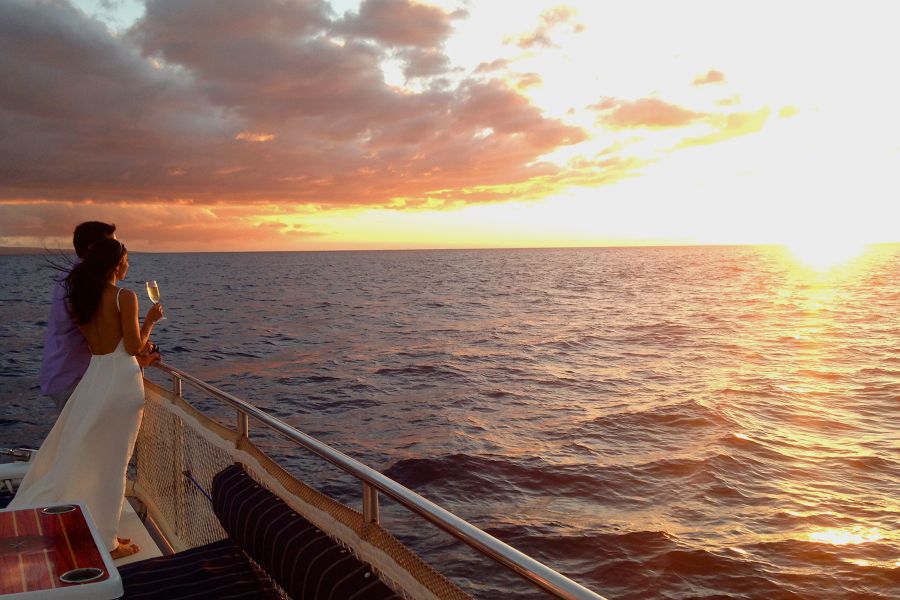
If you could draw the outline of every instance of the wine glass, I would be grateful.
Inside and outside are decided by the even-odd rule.
[[[154,304],[158,304],[160,301],[160,293],[158,284],[155,280],[151,280],[146,282],[146,287],[148,295],[150,299]],[[167,318],[164,316],[159,319],[164,320]]]

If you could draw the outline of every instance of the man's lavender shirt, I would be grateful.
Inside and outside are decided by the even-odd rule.
[[[48,325],[40,376],[41,392],[46,395],[56,394],[74,388],[83,376],[91,360],[91,353],[86,340],[70,316],[65,297],[64,274],[57,279],[53,287],[51,308],[48,320]]]

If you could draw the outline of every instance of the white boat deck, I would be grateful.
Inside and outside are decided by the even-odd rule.
[[[140,547],[140,551],[136,554],[115,560],[114,564],[118,567],[134,562],[150,558],[161,556],[162,553],[126,497],[119,523],[118,538],[129,538]]]

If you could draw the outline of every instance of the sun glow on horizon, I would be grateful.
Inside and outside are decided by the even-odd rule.
[[[868,247],[867,243],[851,240],[822,239],[808,239],[786,244],[787,249],[796,260],[814,270],[821,271],[837,267],[847,263],[863,255]]]

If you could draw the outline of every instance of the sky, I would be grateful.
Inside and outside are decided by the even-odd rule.
[[[894,84],[900,43],[891,2],[552,1],[260,0],[3,0],[0,14],[0,246],[67,247],[75,224],[85,220],[112,221],[130,249],[146,251],[228,251],[775,243],[846,244],[900,241],[900,87]]]

